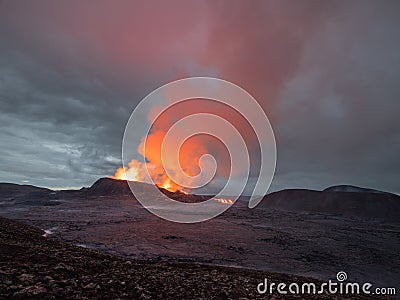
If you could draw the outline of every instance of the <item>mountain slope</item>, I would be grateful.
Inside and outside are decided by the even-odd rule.
[[[387,194],[389,194],[393,195],[393,194],[386,192],[374,189],[366,188],[350,185],[335,185],[337,186],[332,186],[325,189],[322,191],[331,192],[348,192],[367,193]]]
[[[131,194],[128,184],[126,180],[118,180],[110,178],[99,178],[91,187],[83,189],[81,191],[88,195],[93,196],[103,196],[108,195],[106,196],[119,195],[126,195]]]
[[[351,192],[342,192],[320,191],[297,189],[292,189],[275,192],[270,194],[265,197],[258,207],[264,209],[276,209],[288,211],[339,215],[352,217],[371,218],[400,221],[400,197],[396,195],[387,193]]]
[[[0,192],[1,198],[13,197],[17,197],[22,195],[31,194],[47,194],[51,192],[49,189],[30,185],[22,185],[11,183],[0,183]]]

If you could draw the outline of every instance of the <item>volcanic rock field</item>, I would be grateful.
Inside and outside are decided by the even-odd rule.
[[[155,262],[174,262],[229,266],[313,277],[320,280],[334,279],[339,271],[346,271],[349,281],[370,282],[376,286],[400,288],[400,216],[400,197],[396,195],[361,191],[329,191],[287,190],[267,195],[260,205],[253,209],[248,209],[246,198],[241,198],[223,214],[211,220],[195,224],[179,224],[160,219],[147,211],[132,196],[126,182],[104,178],[98,181],[91,187],[76,191],[54,191],[27,186],[0,184],[0,216],[32,225],[44,231],[43,236],[47,239],[56,240],[81,247],[98,250],[126,258]],[[177,198],[186,196],[178,193]]]

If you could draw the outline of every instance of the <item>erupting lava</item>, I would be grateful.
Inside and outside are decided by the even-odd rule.
[[[129,168],[118,168],[115,174],[112,178],[120,180],[141,181],[150,183],[150,180],[140,180],[145,177],[141,176],[145,170],[139,168],[145,167],[144,163],[141,163],[135,160],[134,160],[129,163]],[[165,178],[163,177],[168,175],[163,174],[164,176],[159,176],[158,179],[162,179],[163,181],[156,182],[156,185],[160,188],[162,188],[171,192],[178,192],[185,195],[189,195],[188,191],[184,191],[182,187],[172,181],[167,177]],[[234,202],[230,199],[218,198],[213,199],[222,204],[228,205],[232,205]]]
[[[185,194],[188,194],[188,192],[184,191],[182,186],[179,185],[174,182],[166,175],[164,171],[156,173],[158,168],[154,164],[150,163],[144,163],[134,160],[129,163],[129,168],[124,167],[118,168],[115,174],[112,178],[120,180],[138,181],[141,182],[152,183],[152,179],[155,184],[160,188],[166,189],[171,192],[179,191]],[[145,174],[148,172],[144,169],[147,165],[148,171],[152,175],[150,180]],[[152,174],[155,173],[154,177]]]
[[[161,129],[155,131],[143,138],[137,150],[137,152],[145,158],[146,162],[141,162],[134,159],[128,164],[128,167],[119,168],[115,173],[114,178],[116,179],[154,183],[158,186],[172,192],[182,191],[183,186],[189,185],[193,182],[187,182],[189,177],[181,178],[180,185],[170,179],[166,173],[165,168],[177,178],[180,173],[178,170],[179,166],[168,157],[161,157],[161,149],[162,143],[165,137],[165,131]],[[187,175],[192,176],[196,175],[200,172],[199,163],[200,157],[208,151],[197,139],[188,139],[183,144],[179,152],[179,162],[182,168]]]
[[[176,179],[179,175],[178,166],[172,161],[168,157],[163,159],[161,155],[161,149],[162,143],[165,137],[165,132],[162,130],[156,130],[146,137],[144,137],[138,147],[137,152],[145,158],[147,162],[141,162],[135,159],[128,163],[128,167],[118,168],[113,178],[123,180],[138,181],[150,183],[154,182],[158,186],[172,192],[178,191],[182,191],[183,187],[170,179],[166,173],[165,169],[174,174]],[[200,157],[207,152],[206,148],[196,139],[188,139],[183,143],[179,153],[179,162],[182,168],[187,175],[192,176],[196,175],[200,171],[199,164]],[[180,179],[180,183],[184,185],[189,185],[193,182],[187,182],[188,177]]]
[[[164,182],[160,184],[155,184],[160,188],[162,188],[167,190],[173,192],[179,191],[183,193],[183,191],[177,188],[175,184],[168,178],[164,181]]]
[[[184,191],[184,187],[189,185],[193,182],[187,182],[188,177],[180,178],[180,185],[170,179],[166,173],[165,168],[177,178],[181,174],[178,170],[179,167],[167,158],[163,160],[161,156],[161,146],[166,133],[162,130],[158,130],[143,138],[137,150],[146,160],[146,162],[141,162],[134,159],[129,162],[127,167],[118,168],[112,178],[120,180],[138,181],[157,185],[160,188],[173,192],[179,192],[185,195],[189,195],[188,191]],[[179,162],[182,168],[187,175],[192,176],[197,175],[200,170],[199,165],[200,157],[208,152],[201,142],[195,139],[187,139],[181,146],[179,154]],[[233,204],[233,201],[229,199],[217,198],[215,200],[222,204]]]

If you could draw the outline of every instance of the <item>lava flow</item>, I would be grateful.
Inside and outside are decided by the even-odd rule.
[[[230,205],[234,203],[231,199],[217,198],[213,199],[215,200],[222,204],[226,204]]]

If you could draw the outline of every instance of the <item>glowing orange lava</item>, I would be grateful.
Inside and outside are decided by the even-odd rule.
[[[141,162],[134,159],[130,161],[127,167],[118,168],[112,178],[121,180],[138,181],[157,185],[160,188],[173,192],[179,192],[186,195],[190,195],[188,191],[184,190],[184,186],[189,186],[192,182],[187,182],[188,178],[180,178],[182,186],[171,180],[166,173],[164,168],[168,168],[170,172],[174,173],[175,177],[180,173],[175,171],[178,167],[168,160],[168,157],[162,161],[161,156],[161,145],[166,133],[159,129],[143,139],[141,143],[138,147],[137,152],[145,158],[147,162]],[[196,175],[199,171],[199,163],[200,158],[206,151],[203,145],[198,142],[189,139],[181,146],[179,154],[179,162],[184,172],[191,176]],[[215,201],[227,205],[233,204],[233,200],[221,198],[215,198]]]
[[[144,175],[147,171],[143,169],[147,165],[150,173],[156,168],[150,163],[143,163],[133,160],[129,164],[129,168],[123,167],[117,169],[114,176],[111,176],[111,178],[119,180],[139,181],[142,182],[151,183],[151,180]],[[181,186],[175,183],[168,178],[166,174],[157,174],[159,175],[152,178],[155,184],[160,188],[165,189],[171,192],[176,192],[178,191],[184,194],[188,195],[189,193],[183,190]]]
[[[216,198],[214,199],[220,203],[230,205],[234,203],[233,201],[229,199],[220,198]]]
[[[161,184],[157,184],[158,187],[165,189],[172,192],[176,192],[177,190],[173,185],[170,179],[168,178]]]
[[[199,164],[200,157],[207,152],[205,148],[200,142],[195,139],[187,139],[182,145],[179,151],[179,162],[180,166],[177,166],[175,161],[168,156],[162,159],[161,154],[161,148],[166,132],[161,129],[155,131],[143,138],[136,151],[145,159],[145,163],[134,159],[129,162],[128,166],[122,168],[118,168],[115,175],[111,178],[123,180],[137,181],[149,183],[153,183],[160,187],[173,192],[178,191],[182,191],[184,187],[191,184],[191,177],[181,175],[180,168],[182,168],[187,175],[192,176],[196,175],[200,171]],[[166,173],[165,169],[174,174],[174,178],[178,178],[180,185],[170,179]]]

